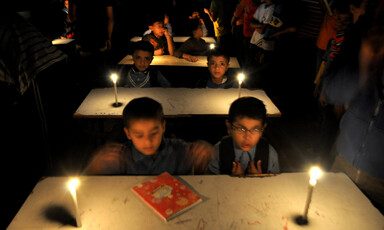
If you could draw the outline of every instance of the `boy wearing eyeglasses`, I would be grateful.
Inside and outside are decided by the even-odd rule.
[[[266,127],[266,109],[263,102],[253,97],[241,97],[232,103],[229,110],[229,117],[226,124],[229,135],[224,137],[215,145],[216,155],[215,159],[208,164],[207,173],[212,174],[227,174],[237,176],[243,176],[246,174],[280,173],[278,155],[276,151],[262,136],[263,132]]]

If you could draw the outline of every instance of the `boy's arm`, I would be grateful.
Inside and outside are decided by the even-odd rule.
[[[164,34],[166,38],[167,42],[168,51],[171,56],[173,56],[174,52],[174,46],[173,42],[172,37],[169,33],[167,29],[166,29]]]
[[[175,56],[181,58],[179,57],[186,59],[188,61],[194,62],[198,61],[198,58],[192,55],[188,54],[188,53],[192,48],[192,44],[189,42],[187,41],[183,43],[179,48],[175,50],[174,55]]]
[[[215,152],[215,154],[213,160],[210,161],[208,165],[205,173],[208,174],[212,174],[219,175],[220,173],[220,166],[219,161],[220,163],[219,152],[219,146],[220,142],[214,146]]]
[[[125,157],[123,145],[116,143],[105,144],[101,149],[97,150],[89,163],[85,169],[85,174],[92,175],[106,175],[123,174],[125,173],[123,169],[125,166],[124,162],[125,162],[124,155]]]
[[[205,172],[207,168],[208,163],[214,158],[215,154],[215,150],[213,146],[209,143],[205,141],[201,140],[198,140],[188,145],[186,151],[186,157],[196,173],[201,174]]]

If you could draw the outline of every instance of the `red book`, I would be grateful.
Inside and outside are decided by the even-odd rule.
[[[133,187],[132,190],[134,192],[150,207],[162,218],[167,221],[171,218],[176,216],[189,209],[202,201],[201,197],[196,194],[187,187],[182,183],[168,173],[165,172],[161,174],[148,180]]]

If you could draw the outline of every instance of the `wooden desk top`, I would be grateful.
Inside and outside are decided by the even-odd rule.
[[[196,56],[199,60],[196,62],[191,62],[184,59],[173,56],[167,55],[164,55],[160,56],[154,56],[154,58],[151,64],[151,65],[158,66],[176,66],[197,67],[203,67],[207,68],[207,56]],[[132,55],[127,55],[117,64],[120,64],[133,65],[133,60]],[[230,57],[229,68],[240,68],[240,66],[238,61],[236,57]]]
[[[167,222],[163,220],[130,190],[133,186],[152,178],[152,176],[96,176],[80,177],[80,183],[77,193],[79,210],[82,227],[77,228],[69,224],[64,214],[71,217],[74,213],[70,195],[66,187],[69,177],[49,177],[41,180],[35,187],[9,226],[8,230],[39,229],[112,229],[116,230],[137,229],[179,229],[183,230],[198,229],[269,229],[296,230],[300,229],[317,230],[380,230],[384,228],[384,217],[345,174],[339,173],[325,173],[319,180],[313,192],[312,201],[309,208],[308,217],[309,224],[305,226],[296,225],[295,217],[303,214],[308,190],[309,173],[284,173],[276,176],[261,178],[254,177],[240,178],[223,175],[213,176],[175,176],[202,197],[203,202]]]
[[[186,41],[186,40],[191,37],[187,36],[174,36],[173,39],[174,42],[182,43]],[[203,39],[208,43],[216,43],[216,40],[212,37],[202,37],[202,39]],[[132,37],[130,41],[133,42],[141,41],[142,39],[142,37],[136,36],[134,37]]]
[[[123,109],[128,102],[135,98],[147,96],[153,98],[162,104],[165,116],[168,117],[180,116],[203,115],[227,116],[229,109],[231,103],[238,98],[238,88],[224,89],[220,89],[202,88],[198,89],[186,88],[128,88],[118,87],[118,101],[122,102],[122,106],[116,108],[111,105],[115,102],[114,91],[114,87],[110,88],[102,88],[94,89],[90,92],[76,111],[74,115],[75,118],[121,118]],[[263,90],[252,90],[241,88],[241,96],[253,96],[263,101],[266,106],[268,116],[282,116],[279,110],[273,103]]]

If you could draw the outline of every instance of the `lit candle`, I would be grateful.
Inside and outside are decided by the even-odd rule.
[[[115,99],[115,103],[116,107],[118,105],[117,92],[117,85],[116,87],[117,78],[118,78],[116,74],[112,74],[111,77],[112,80],[114,84]]]
[[[238,97],[240,97],[241,93],[241,86],[243,81],[245,77],[243,73],[241,73],[237,76],[239,84],[238,93]]]
[[[79,180],[75,178],[76,179],[71,179],[68,183],[68,187],[71,194],[72,198],[75,208],[75,213],[76,225],[77,227],[81,227],[81,222],[79,214],[77,199],[76,190],[79,183]]]
[[[320,177],[321,173],[320,169],[317,167],[313,167],[312,169],[311,167],[310,173],[309,188],[306,202],[304,212],[303,219],[306,223],[307,219],[308,211],[311,200],[312,195],[314,187],[315,187],[317,183],[317,179]]]
[[[211,43],[210,46],[210,48],[211,50],[215,48],[215,44]]]

